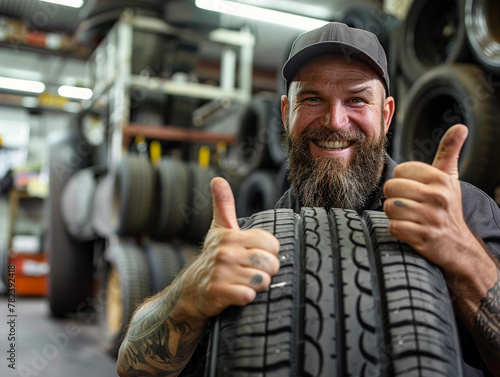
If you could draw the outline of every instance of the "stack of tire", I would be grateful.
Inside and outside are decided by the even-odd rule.
[[[147,157],[137,154],[125,154],[116,168],[111,170],[93,167],[89,167],[78,170],[65,183],[61,193],[60,208],[65,231],[76,244],[94,244],[85,251],[70,248],[63,250],[56,248],[52,251],[66,258],[64,265],[53,259],[53,272],[63,271],[68,272],[63,276],[53,276],[52,286],[65,291],[64,295],[52,295],[50,299],[59,316],[74,312],[90,310],[88,303],[93,302],[102,331],[105,347],[111,354],[116,355],[127,325],[135,309],[145,298],[162,290],[170,284],[189,260],[199,254],[199,245],[211,224],[212,216],[212,204],[210,181],[216,174],[212,169],[201,169],[198,165],[169,157],[163,157],[157,166],[153,166]],[[59,308],[66,296],[76,296],[71,307]],[[88,265],[85,272],[79,274],[79,281],[75,283],[72,274]],[[74,284],[88,286],[83,297]],[[91,292],[94,278],[98,281],[97,292]],[[96,272],[95,277],[92,269],[94,259]]]
[[[242,111],[234,145],[232,145],[221,162],[221,167],[235,184],[237,213],[239,217],[245,217],[262,210],[273,208],[282,193],[288,189],[287,173],[288,169],[286,152],[283,143],[283,128],[281,116],[281,107],[280,96],[273,93],[263,92],[254,95],[251,101]]]
[[[477,186],[493,197],[494,188],[500,185],[500,171],[497,167],[500,161],[500,150],[496,144],[500,137],[500,92],[497,87],[500,76],[500,46],[498,18],[500,14],[500,4],[493,0],[448,0],[442,1],[420,0],[413,2],[402,26],[398,57],[398,62],[401,75],[395,79],[409,88],[397,91],[402,94],[392,144],[394,158],[400,162],[411,160],[432,162],[440,140],[445,131],[455,123],[463,123],[469,128],[469,136],[462,150],[459,162],[460,178]]]

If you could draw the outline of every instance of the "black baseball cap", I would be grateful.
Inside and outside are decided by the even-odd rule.
[[[387,97],[389,94],[390,83],[387,66],[387,60],[385,52],[377,37],[373,33],[360,29],[352,28],[343,23],[335,22],[330,22],[324,26],[303,33],[299,35],[293,44],[288,58],[283,67],[282,73],[285,80],[286,90],[288,93],[289,85],[299,68],[312,59],[321,55],[330,54],[344,55],[348,61],[353,57],[359,59],[374,68],[383,80],[386,86]]]

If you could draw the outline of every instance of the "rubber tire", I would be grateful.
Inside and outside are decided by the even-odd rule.
[[[254,302],[244,307],[231,307],[216,318],[211,334],[207,376],[323,376],[333,377],[371,375],[389,376],[461,376],[461,356],[453,310],[445,281],[439,269],[417,255],[408,245],[400,243],[390,235],[387,228],[388,221],[383,212],[364,212],[361,218],[355,211],[335,209],[328,213],[322,208],[303,208],[299,216],[286,209],[266,211],[253,215],[245,228],[260,228],[273,233],[280,241],[280,271],[272,279],[270,289],[258,293]]]
[[[182,250],[171,243],[157,242],[150,240],[146,240],[142,243],[148,262],[152,288],[152,293],[156,293],[161,291],[166,287],[170,285],[182,269],[186,262],[184,255],[182,254]]]
[[[190,179],[190,184],[188,188],[190,198],[188,207],[182,208],[183,214],[186,224],[183,236],[181,238],[187,242],[194,244],[202,242],[211,225],[213,214],[211,187],[211,181],[217,174],[211,169],[203,169],[192,162],[188,164]]]
[[[134,311],[142,301],[151,294],[150,273],[146,256],[142,249],[131,240],[123,239],[113,239],[105,250],[99,273],[101,286],[100,296],[105,304],[98,312],[98,320],[103,336],[104,349],[110,354],[116,357],[128,324]]]
[[[151,237],[156,240],[176,239],[181,236],[186,226],[186,221],[183,210],[189,203],[190,198],[189,194],[190,184],[189,170],[186,163],[183,161],[163,156],[156,170],[157,178],[156,177],[157,187],[156,189],[157,199],[155,207],[157,209],[156,218],[152,226]]]
[[[470,56],[464,24],[464,0],[444,0],[440,1],[428,0],[413,1],[403,23],[400,56],[400,65],[404,74],[412,84],[427,71],[439,65],[460,62],[466,62]],[[447,29],[451,36],[449,41],[439,37]],[[447,16],[449,21],[445,26],[442,21],[446,21]],[[436,29],[441,26],[441,30]]]
[[[230,149],[228,157],[230,161],[226,164],[237,175],[241,177],[245,177],[251,172],[257,169],[271,166],[271,161],[266,145],[267,140],[273,135],[268,126],[270,121],[275,99],[274,93],[262,92],[253,96],[251,103],[244,108],[240,120],[239,128],[237,132],[235,145]]]
[[[95,240],[98,237],[94,230],[91,223],[93,204],[97,186],[96,179],[96,175],[103,171],[104,167],[89,167],[81,170],[75,173],[67,182],[63,190],[61,198],[61,215],[65,223],[66,229],[75,239],[83,242]]]
[[[96,189],[92,206],[91,224],[94,231],[98,236],[104,239],[108,238],[113,234],[114,230],[112,224],[112,206],[114,190],[114,175],[109,173],[97,178]]]
[[[284,144],[284,127],[281,112],[281,97],[275,99],[269,118],[268,125],[269,129],[268,136],[266,140],[266,144],[269,156],[272,162],[272,166],[279,167],[287,158],[287,151]]]
[[[500,76],[500,29],[498,21],[498,16],[500,13],[500,2],[493,0],[466,0],[465,7],[465,22],[466,34],[475,58],[486,70]]]
[[[276,175],[274,171],[264,170],[258,170],[253,172],[243,181],[239,191],[238,196],[236,201],[238,217],[247,217],[252,215],[252,214],[260,211],[274,208],[275,204],[279,198],[278,194],[279,194],[276,182]]]
[[[46,209],[48,222],[46,243],[48,262],[50,266],[50,271],[48,275],[48,298],[51,315],[55,317],[64,317],[68,314],[77,312],[79,307],[91,297],[93,292],[94,262],[94,242],[79,242],[66,231],[64,222],[60,212],[62,192],[70,177],[78,171],[87,167],[91,164],[93,148],[83,138],[80,132],[74,129],[65,129],[50,133],[47,140],[49,153],[49,195]]]
[[[399,162],[417,159],[431,164],[440,140],[445,131],[455,123],[463,123],[469,128],[469,136],[460,154],[459,165],[459,176],[464,180],[480,188],[489,194],[493,193],[494,188],[500,184],[500,172],[497,168],[500,162],[500,150],[496,142],[500,137],[499,121],[500,117],[498,94],[482,70],[475,65],[456,64],[434,68],[415,83],[407,94],[398,118],[398,128],[394,130],[393,150],[394,158]]]
[[[136,236],[147,230],[150,225],[151,219],[151,209],[153,204],[155,181],[154,170],[148,159],[143,156],[135,154],[127,154],[123,156],[118,168],[115,170],[113,209],[112,214],[112,221],[116,234],[122,236]]]

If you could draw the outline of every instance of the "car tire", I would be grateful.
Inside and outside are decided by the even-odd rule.
[[[446,283],[440,270],[415,253],[409,246],[394,239],[387,230],[388,220],[383,212],[366,211],[361,216],[351,210],[334,209],[327,213],[323,208],[303,208],[299,216],[288,209],[265,211],[254,215],[243,229],[260,228],[273,233],[280,241],[280,271],[274,276],[268,289],[258,293],[256,299],[250,305],[230,307],[215,320],[211,333],[207,371],[208,377],[246,375],[287,376],[325,376],[329,377],[383,375],[399,376],[418,375],[462,376],[460,349],[454,315]]]
[[[101,261],[99,274],[100,278],[101,290],[98,295],[103,300],[103,306],[98,312],[98,321],[102,332],[104,348],[110,355],[117,356],[125,332],[133,313],[143,300],[151,294],[150,273],[146,256],[142,249],[131,240],[115,238],[111,240],[104,253],[104,257]]]

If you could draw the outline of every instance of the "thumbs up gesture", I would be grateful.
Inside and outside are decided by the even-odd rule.
[[[449,271],[458,272],[460,268],[459,251],[463,249],[463,245],[477,242],[468,227],[463,217],[460,184],[458,177],[458,160],[460,151],[466,139],[468,131],[464,125],[455,125],[446,132],[441,141],[432,165],[419,162],[408,162],[400,164],[394,169],[394,178],[387,181],[384,186],[384,193],[387,199],[384,204],[384,210],[390,220],[389,230],[393,236],[409,244],[418,252],[429,260]]]
[[[246,305],[254,300],[258,291],[266,289],[270,285],[272,275],[276,274],[279,268],[278,254],[280,245],[278,240],[269,232],[259,229],[240,230],[237,220],[234,198],[229,184],[222,177],[212,179],[211,185],[213,200],[213,219],[211,228],[206,237],[201,255],[184,273],[180,298],[190,307],[189,311],[193,317],[204,320],[217,315],[230,305]]]

